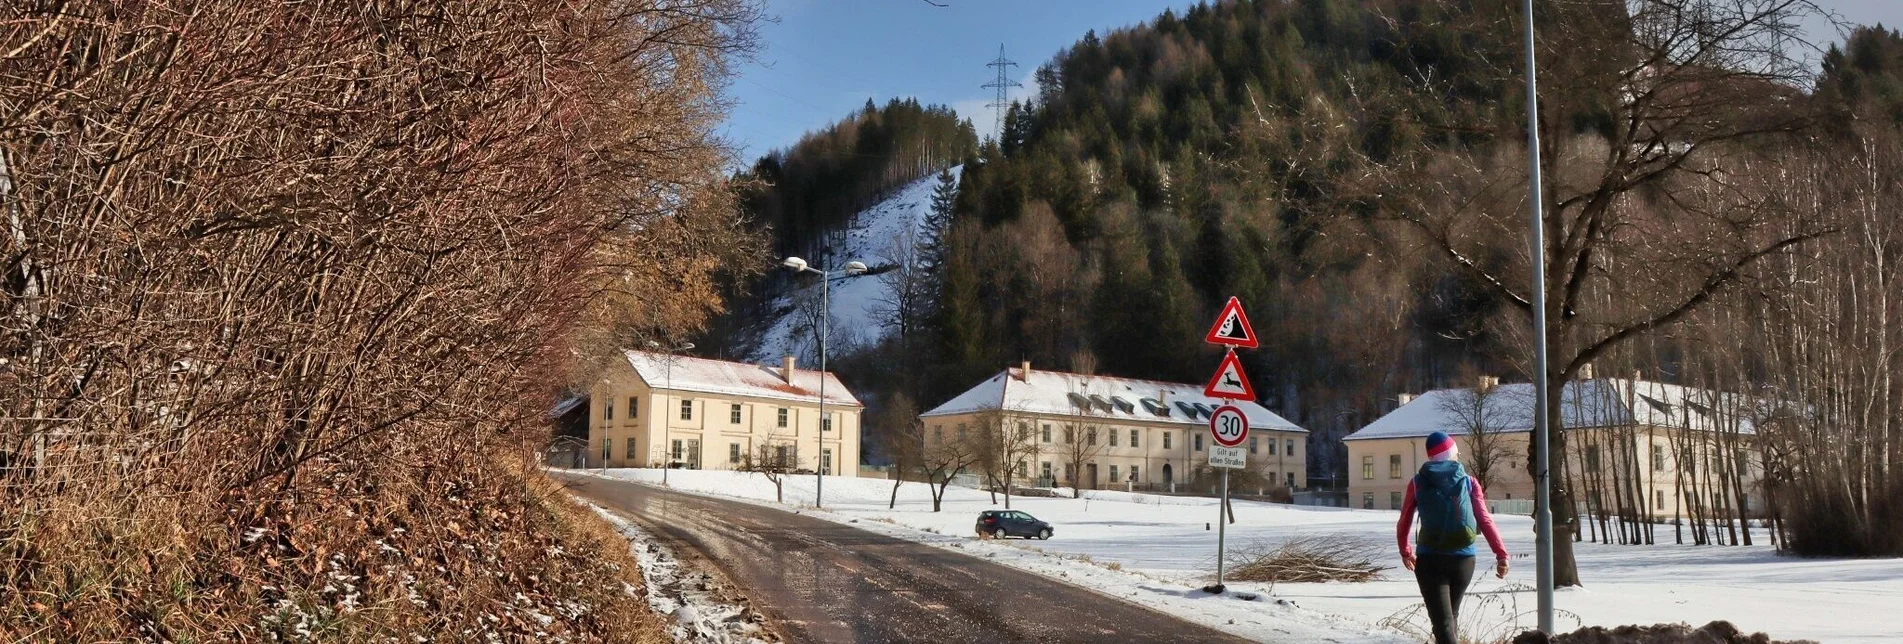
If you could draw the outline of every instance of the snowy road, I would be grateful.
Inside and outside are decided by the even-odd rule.
[[[677,493],[644,485],[551,472],[578,496],[643,518],[657,533],[704,553],[734,582],[752,591],[752,603],[772,618],[783,635],[793,642],[1089,642],[1112,641],[1171,642],[1235,642],[1233,637],[1088,590],[946,550],[876,534],[834,522],[750,504]]]

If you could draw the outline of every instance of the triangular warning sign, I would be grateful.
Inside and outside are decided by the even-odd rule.
[[[1233,349],[1228,351],[1213,377],[1204,388],[1204,395],[1215,398],[1242,400],[1252,400],[1256,398],[1252,385],[1243,370],[1236,353]]]
[[[1239,299],[1232,296],[1217,317],[1215,323],[1205,337],[1206,343],[1245,348],[1258,348],[1259,341],[1243,311]]]

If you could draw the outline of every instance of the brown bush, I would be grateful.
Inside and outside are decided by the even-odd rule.
[[[1306,535],[1291,538],[1274,547],[1252,547],[1240,551],[1237,560],[1241,563],[1226,573],[1227,579],[1235,581],[1268,582],[1364,582],[1373,580],[1386,568],[1372,563],[1381,551],[1376,544],[1356,537],[1343,535]]]
[[[1761,633],[1746,634],[1727,621],[1715,621],[1695,629],[1686,624],[1671,624],[1648,626],[1621,626],[1609,629],[1597,626],[1582,628],[1572,633],[1550,636],[1534,631],[1525,632],[1513,639],[1513,644],[1776,644],[1817,644],[1808,640],[1773,640]]]

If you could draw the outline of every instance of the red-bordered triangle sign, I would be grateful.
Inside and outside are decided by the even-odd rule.
[[[1259,341],[1243,311],[1239,299],[1233,295],[1223,308],[1205,338],[1206,343],[1253,349],[1259,347]]]
[[[1245,373],[1236,353],[1231,349],[1226,354],[1213,377],[1205,387],[1204,394],[1209,397],[1236,400],[1254,400],[1256,396],[1251,383]]]

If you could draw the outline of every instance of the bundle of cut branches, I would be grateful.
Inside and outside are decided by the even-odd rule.
[[[1278,545],[1263,545],[1242,549],[1236,560],[1242,563],[1229,571],[1226,578],[1236,581],[1269,582],[1365,582],[1373,580],[1385,567],[1371,563],[1380,552],[1378,544],[1363,539],[1345,535],[1304,535],[1291,538]]]

